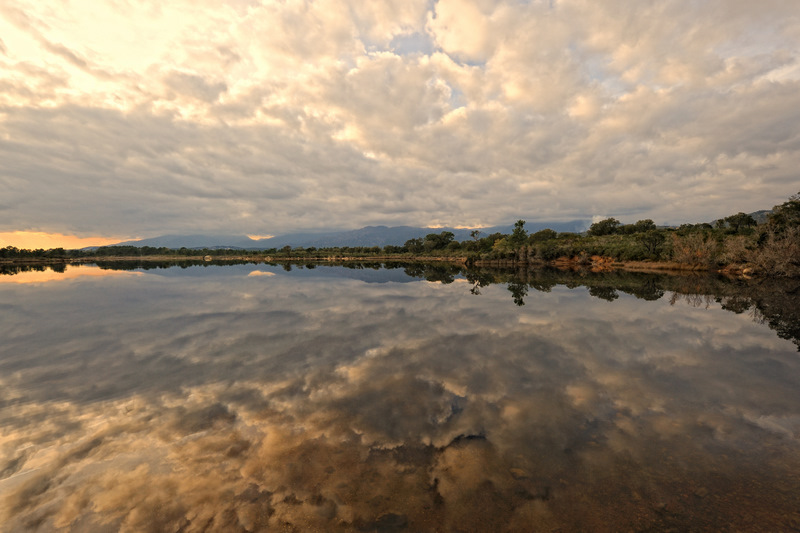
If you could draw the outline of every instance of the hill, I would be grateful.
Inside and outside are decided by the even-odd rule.
[[[441,228],[403,226],[390,227],[384,226],[368,226],[355,230],[320,233],[295,233],[277,236],[265,239],[252,239],[245,235],[177,235],[173,234],[132,241],[120,242],[115,245],[123,246],[181,248],[238,249],[258,250],[288,246],[309,248],[346,247],[367,247],[393,245],[400,246],[410,239],[423,237],[428,234],[452,231],[457,241],[471,240],[470,234],[473,229]],[[540,222],[526,223],[526,229],[531,233],[548,228],[561,232],[582,232],[589,226],[590,222],[585,220],[574,220],[566,222]],[[483,237],[493,233],[510,233],[513,229],[513,225],[479,228]]]

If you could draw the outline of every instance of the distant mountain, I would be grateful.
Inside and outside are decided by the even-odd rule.
[[[746,214],[750,215],[755,220],[757,224],[764,224],[768,222],[769,218],[773,211],[774,210],[761,210],[749,213]],[[714,220],[707,223],[711,224],[713,226],[718,220]]]
[[[772,214],[772,210],[761,210],[749,214],[755,219],[758,224],[762,224],[767,222],[770,214]]]
[[[368,226],[356,230],[322,233],[294,233],[263,239],[252,239],[244,235],[167,235],[134,241],[119,242],[118,246],[182,248],[239,249],[260,250],[287,246],[310,248],[372,246],[401,245],[412,238],[422,238],[431,233],[452,232],[458,241],[470,240],[472,229],[441,228],[426,228],[406,226],[389,227],[385,226]],[[549,228],[559,232],[581,232],[588,228],[590,220],[574,220],[568,222],[536,223],[526,223],[526,229],[530,233]],[[514,225],[479,228],[481,237],[496,233],[510,234]]]
[[[115,245],[119,246],[136,246],[138,247],[149,246],[158,248],[163,247],[177,249],[182,247],[191,248],[207,248],[211,249],[220,248],[259,248],[260,241],[252,239],[244,235],[165,235],[161,236],[133,241],[120,242]]]
[[[288,234],[260,240],[259,245],[268,248],[280,248],[286,246],[318,247],[373,246],[401,245],[408,240],[432,232],[425,228],[418,228],[406,226],[393,227],[379,226],[369,226],[356,230],[327,233],[302,233]]]

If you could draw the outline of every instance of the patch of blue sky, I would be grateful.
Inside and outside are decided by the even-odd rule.
[[[396,34],[389,44],[389,49],[394,53],[400,55],[417,55],[415,54],[429,55],[434,52],[435,47],[430,35],[420,32],[416,32],[408,34]]]
[[[618,97],[630,91],[630,84],[624,81],[617,75],[608,68],[609,59],[603,56],[582,54],[580,50],[574,45],[570,45],[569,49],[575,59],[580,62],[580,68],[591,84],[600,85],[608,95],[614,97]]]
[[[554,9],[556,6],[557,0],[516,0],[516,3],[522,5],[542,5],[546,6],[550,9]]]
[[[448,84],[451,90],[449,100],[449,104],[451,109],[456,109],[467,105],[467,100],[465,94],[458,88]]]
[[[451,56],[451,58],[457,63],[463,66],[475,67],[484,68],[486,67],[486,61],[476,60],[467,59],[462,57],[456,56]]]
[[[432,18],[436,18],[437,17],[436,8],[436,4],[437,4],[439,0],[428,0],[427,5],[427,12],[431,14]]]

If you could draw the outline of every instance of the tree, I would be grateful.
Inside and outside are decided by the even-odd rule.
[[[587,233],[592,236],[600,236],[613,234],[618,232],[618,230],[621,224],[616,218],[608,218],[592,224]]]
[[[652,258],[657,258],[660,249],[666,238],[663,233],[657,230],[651,230],[646,232],[638,234],[636,238],[642,245],[648,255]]]
[[[541,242],[556,239],[558,235],[557,232],[551,229],[544,229],[530,235],[529,240],[530,243]]]
[[[66,255],[64,248],[54,248],[48,250],[46,255],[49,257],[65,257]]]
[[[624,234],[629,235],[640,233],[656,229],[655,223],[650,219],[643,219],[645,220],[640,220],[633,224],[624,225],[620,228],[620,232]]]
[[[744,229],[756,226],[757,224],[756,220],[751,215],[740,212],[736,214],[724,218],[724,220],[734,233],[739,233]]]
[[[518,249],[526,244],[528,236],[527,232],[524,228],[525,222],[524,220],[518,220],[515,224],[514,229],[508,239],[508,242],[512,250]]]
[[[769,217],[769,224],[774,230],[781,231],[787,227],[800,226],[800,192],[791,196],[788,201],[780,205],[774,207],[772,213]]]
[[[479,241],[480,251],[484,252],[488,252],[492,250],[496,241],[506,238],[502,233],[496,232],[480,239]]]
[[[426,251],[440,250],[446,248],[448,244],[454,240],[454,234],[448,231],[444,231],[439,234],[432,233],[427,235],[426,236],[423,241],[423,246]]]
[[[423,251],[423,240],[420,238],[413,238],[405,241],[404,247],[411,253],[419,253]]]
[[[656,230],[656,225],[653,220],[650,219],[638,220],[634,225],[636,233],[640,233],[649,231]]]

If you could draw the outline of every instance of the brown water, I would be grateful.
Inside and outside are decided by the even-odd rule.
[[[390,270],[233,265],[125,271],[83,267],[0,276],[0,530],[11,531],[800,531],[800,360],[789,317],[799,294],[780,289],[755,294],[753,287],[697,278],[617,277],[557,273],[471,273],[425,270]]]

